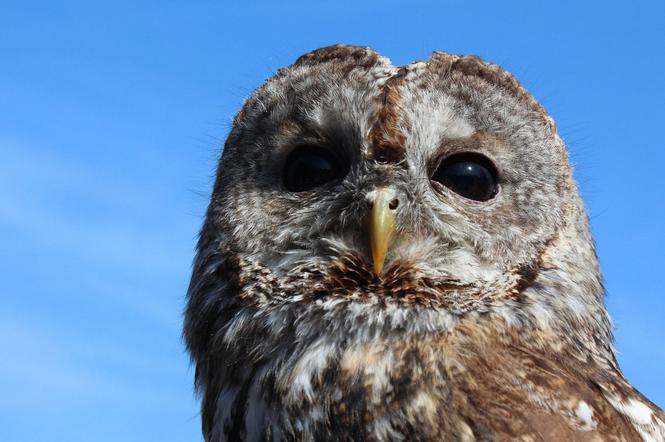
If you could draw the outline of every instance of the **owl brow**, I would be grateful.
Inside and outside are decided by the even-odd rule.
[[[483,153],[488,145],[500,144],[500,138],[495,134],[487,132],[477,132],[467,137],[444,140],[434,151],[430,157],[428,163],[428,170],[433,171],[440,163],[444,158],[452,154],[468,152]]]

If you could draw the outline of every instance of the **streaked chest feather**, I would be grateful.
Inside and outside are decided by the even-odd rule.
[[[391,339],[378,338],[359,345],[346,344],[342,341],[320,337],[301,347],[280,348],[270,359],[257,360],[253,367],[244,366],[244,376],[238,373],[226,377],[239,382],[226,382],[216,401],[213,433],[217,440],[245,439],[250,440],[640,440],[663,440],[662,423],[640,396],[628,397],[622,379],[589,358],[573,354],[550,342],[553,336],[533,331],[519,336],[499,325],[487,324],[483,326],[461,320],[453,330],[442,333],[428,333]]]

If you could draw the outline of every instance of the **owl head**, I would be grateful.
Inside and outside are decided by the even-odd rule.
[[[509,73],[478,58],[435,52],[428,61],[397,67],[369,48],[339,45],[310,52],[265,82],[244,102],[225,144],[200,240],[190,290],[184,333],[191,353],[200,362],[252,327],[261,337],[289,329],[293,339],[314,339],[322,334],[357,340],[451,328],[461,318],[495,317],[512,327],[544,327],[611,355],[610,325],[603,305],[601,279],[586,214],[573,178],[566,149],[547,113]]]

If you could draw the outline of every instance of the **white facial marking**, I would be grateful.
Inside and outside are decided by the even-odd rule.
[[[656,416],[654,416],[650,407],[644,403],[631,397],[625,400],[606,392],[605,396],[615,409],[629,418],[633,426],[638,432],[644,441],[648,441],[661,442],[665,441],[665,423]]]
[[[578,406],[576,410],[576,415],[582,422],[586,430],[587,429],[595,429],[597,424],[593,419],[593,409],[584,401],[579,401]]]
[[[639,424],[645,425],[651,423],[652,417],[652,411],[648,406],[641,402],[637,401],[631,398],[627,403],[624,404],[624,413],[634,421]]]
[[[310,347],[308,351],[301,357],[293,368],[289,395],[289,399],[295,403],[301,400],[303,397],[312,402],[314,398],[314,394],[311,382],[314,377],[320,375],[321,371],[327,367],[329,358],[334,354],[335,348],[333,344],[326,342],[322,339]]]

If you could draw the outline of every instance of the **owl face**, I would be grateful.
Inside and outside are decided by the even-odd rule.
[[[551,262],[554,243],[560,256],[577,247],[595,263],[586,223],[572,179],[565,149],[543,109],[504,71],[475,59],[436,54],[426,63],[420,61],[398,69],[369,49],[337,46],[306,55],[268,81],[247,100],[225,145],[204,236],[218,236],[244,267],[271,277],[272,291],[261,296],[261,301],[299,299],[306,293],[360,300],[380,294],[383,300],[464,311],[508,299],[533,280],[536,270]]]
[[[280,438],[279,434],[315,435],[331,429],[331,422],[350,422],[366,430],[365,416],[378,415],[375,430],[387,440],[384,399],[394,406],[399,428],[419,426],[423,403],[415,392],[439,391],[442,406],[451,405],[450,385],[466,367],[459,359],[473,354],[481,358],[500,336],[509,343],[528,341],[528,354],[556,354],[573,350],[575,359],[596,361],[604,372],[615,367],[609,319],[604,308],[599,271],[585,212],[573,180],[564,146],[546,112],[506,71],[475,58],[436,53],[427,61],[396,67],[367,47],[335,46],[312,51],[275,75],[249,97],[235,120],[222,154],[213,194],[201,234],[189,292],[184,331],[188,349],[196,363],[197,386],[202,395],[203,428],[208,440],[257,439],[265,427],[267,438]],[[497,363],[511,373],[524,369],[519,356],[514,370]],[[445,382],[435,388],[425,381],[430,378]],[[469,371],[472,385],[483,374]],[[326,412],[341,414],[333,420]]]

